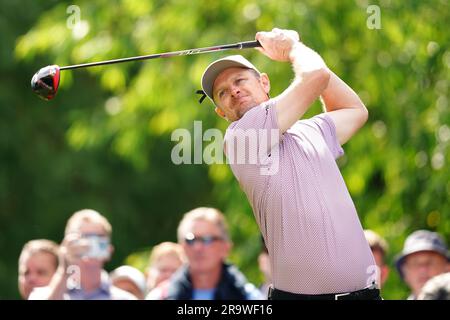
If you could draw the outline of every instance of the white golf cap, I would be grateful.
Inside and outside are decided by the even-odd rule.
[[[219,59],[213,62],[207,67],[202,76],[201,82],[202,88],[205,94],[214,102],[213,97],[213,88],[214,82],[219,74],[226,69],[230,68],[235,67],[245,68],[254,70],[260,74],[259,70],[250,62],[247,59],[240,55],[233,55],[223,58]]]
[[[117,280],[124,279],[128,280],[135,284],[140,291],[145,295],[147,289],[146,288],[146,280],[144,274],[139,270],[135,268],[130,266],[125,265],[120,267],[119,267],[110,273],[110,278],[112,283],[113,282]]]

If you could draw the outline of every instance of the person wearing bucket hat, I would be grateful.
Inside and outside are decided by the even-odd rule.
[[[268,74],[262,72],[242,56],[229,56],[213,62],[205,69],[201,82],[204,93],[215,104],[215,112],[230,123],[226,131],[224,141],[224,151],[233,173],[248,198],[268,251],[272,274],[272,286],[269,292],[269,299],[380,300],[379,286],[372,271],[377,269],[374,258],[365,237],[354,205],[335,160],[344,154],[342,147],[364,124],[368,117],[368,111],[355,92],[327,67],[321,56],[303,43],[295,30],[284,30],[276,28],[268,32],[257,32],[255,38],[262,47],[255,48],[273,61],[290,63],[295,77],[280,95],[271,98],[269,94],[271,85]],[[301,119],[318,97],[323,102],[323,112],[309,119]]]
[[[438,233],[425,230],[417,230],[408,236],[404,244],[402,252],[398,254],[395,260],[396,267],[401,277],[411,289],[411,294],[407,299],[416,299],[425,283],[434,276],[450,271],[450,255],[443,239]]]

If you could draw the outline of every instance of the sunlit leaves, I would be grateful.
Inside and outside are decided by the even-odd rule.
[[[18,62],[29,66],[31,74],[41,67],[40,63],[64,65],[208,46],[253,39],[256,31],[277,27],[296,29],[304,41],[323,56],[328,66],[358,92],[369,110],[369,122],[345,147],[346,154],[339,162],[344,179],[353,198],[364,227],[374,229],[384,235],[391,244],[389,260],[400,250],[407,233],[418,228],[434,229],[448,236],[450,228],[449,115],[450,52],[448,48],[449,35],[446,31],[450,12],[447,1],[425,2],[380,1],[381,29],[368,29],[366,23],[368,1],[292,1],[288,0],[268,1],[180,1],[100,0],[96,1],[78,1],[81,17],[89,28],[81,38],[67,27],[66,3],[58,3],[43,12],[30,29],[17,37],[14,50]],[[200,106],[195,91],[200,88],[200,77],[205,67],[214,59],[230,54],[242,54],[271,76],[272,97],[282,92],[293,78],[290,64],[274,63],[254,50],[185,56],[62,72],[60,91],[54,103],[59,113],[38,128],[25,124],[23,112],[14,121],[30,130],[20,131],[24,141],[64,122],[66,150],[59,151],[67,157],[56,165],[53,174],[66,174],[61,179],[71,183],[83,199],[95,203],[114,198],[117,218],[125,210],[127,220],[138,224],[132,234],[142,234],[139,245],[146,248],[158,239],[173,237],[179,215],[197,205],[214,205],[225,211],[229,220],[235,245],[231,259],[241,265],[253,280],[258,278],[255,260],[258,249],[259,234],[246,198],[226,164],[175,166],[169,158],[175,143],[169,139],[174,129],[183,128],[191,132],[195,120],[202,120],[203,130],[213,128],[226,129],[228,123],[216,117],[211,102],[206,100]],[[85,172],[66,170],[70,165],[70,156],[93,151],[111,159],[111,163],[96,167],[97,155],[82,156],[83,166],[92,166]],[[385,297],[403,298],[406,292],[395,272],[391,272]],[[22,82],[13,89],[16,96],[32,95]],[[22,158],[35,161],[35,154],[24,146]],[[106,186],[103,194],[90,194],[87,185],[97,190],[103,182]],[[30,99],[16,105],[32,108],[40,103]],[[38,180],[43,194],[55,186]],[[141,265],[141,255],[131,255],[128,262]],[[139,250],[128,246],[132,241],[122,236],[127,251]],[[320,112],[319,104],[315,104],[306,116]],[[148,196],[158,193],[158,201],[148,204]],[[10,180],[0,175],[0,190],[7,190],[2,184]],[[11,147],[3,132],[1,143]],[[45,164],[33,163],[33,168],[46,168]],[[50,134],[46,141],[51,146],[55,138]],[[52,149],[43,143],[43,150]],[[58,157],[49,155],[55,163]],[[159,228],[164,221],[166,229]],[[11,93],[3,91],[2,97]]]

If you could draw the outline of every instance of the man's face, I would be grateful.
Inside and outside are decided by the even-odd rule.
[[[37,252],[26,259],[24,263],[19,266],[19,290],[23,298],[27,299],[32,290],[36,287],[40,287],[48,285],[52,277],[56,270],[57,264],[55,256],[47,252]]]
[[[216,111],[221,117],[225,118],[229,121],[235,121],[239,119],[250,109],[269,99],[268,95],[270,88],[270,83],[266,74],[262,74],[258,77],[256,73],[251,69],[238,68],[234,67],[223,70],[215,80],[213,86],[213,94],[214,100],[217,106]]]
[[[170,278],[178,269],[182,265],[182,261],[174,255],[166,255],[160,257],[151,268],[149,271],[148,283],[149,287],[155,287],[164,281]]]
[[[414,253],[406,257],[402,268],[404,275],[405,282],[409,285],[416,297],[425,283],[432,277],[448,271],[448,263],[446,258],[436,252],[428,251],[423,251]]]
[[[183,240],[182,244],[189,262],[190,272],[199,274],[216,270],[222,267],[222,263],[226,258],[230,249],[231,245],[228,241],[224,240],[219,228],[213,223],[209,221],[199,220],[195,220],[188,229],[186,235],[193,235],[193,240],[189,241]],[[202,239],[208,239],[215,239],[206,243]]]

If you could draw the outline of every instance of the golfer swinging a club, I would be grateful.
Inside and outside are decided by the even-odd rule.
[[[343,152],[342,146],[361,128],[368,118],[368,111],[355,92],[327,67],[320,55],[300,42],[298,32],[290,30],[274,29],[270,32],[258,32],[255,37],[261,44],[259,51],[274,61],[290,62],[296,77],[286,90],[276,98],[269,98],[270,82],[267,74],[259,72],[257,68],[242,56],[229,56],[211,63],[202,75],[202,89],[214,103],[216,113],[231,123],[225,135],[225,151],[232,170],[250,203],[269,252],[273,274],[273,286],[269,293],[269,299],[381,299],[376,278],[375,262],[365,237],[354,205],[335,161]],[[299,120],[318,97],[323,101],[324,112],[310,119]],[[242,147],[247,155],[257,152],[262,161],[234,161],[229,157],[240,152]],[[261,139],[259,135],[248,135],[251,130],[278,131],[277,139]],[[274,171],[270,166],[276,162],[280,165]],[[274,137],[269,134],[264,137]]]

